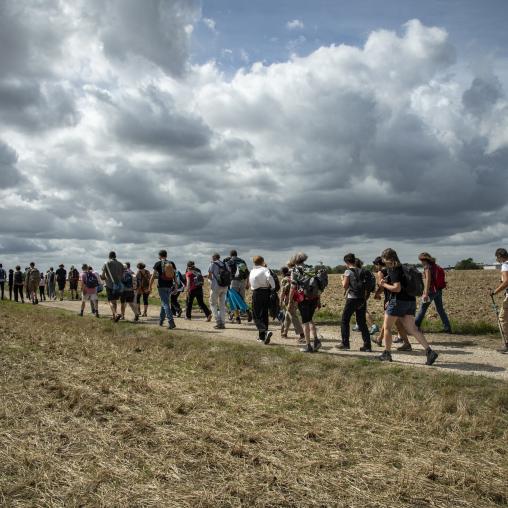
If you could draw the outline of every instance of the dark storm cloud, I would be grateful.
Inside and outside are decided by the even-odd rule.
[[[0,194],[3,189],[8,189],[15,188],[24,181],[24,178],[16,166],[18,160],[18,156],[15,150],[0,139]]]
[[[475,115],[480,116],[489,111],[498,100],[503,97],[504,93],[501,83],[497,77],[493,76],[488,80],[483,78],[475,78],[472,82],[470,88],[464,92],[462,99],[465,109]]]

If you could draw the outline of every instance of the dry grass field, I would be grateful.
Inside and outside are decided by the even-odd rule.
[[[164,506],[215,507],[219,506],[480,507],[508,505],[508,384],[496,380],[384,365],[364,360],[302,355],[280,347],[263,348],[166,331],[158,328],[77,317],[60,310],[4,303],[0,305],[0,372],[2,384],[0,414],[0,502],[5,506]]]

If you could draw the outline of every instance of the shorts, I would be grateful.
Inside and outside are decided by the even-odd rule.
[[[145,293],[141,294],[137,294],[137,302],[138,306],[141,302],[141,298],[143,300],[143,304],[146,305],[148,305],[149,301],[149,293]]]
[[[69,281],[70,285],[70,290],[77,290],[78,285],[78,281],[76,280],[71,280]]]
[[[385,314],[389,316],[402,317],[409,315],[415,316],[416,312],[416,301],[408,301],[392,299],[388,303],[386,307]]]
[[[302,324],[308,323],[312,321],[315,312],[319,301],[318,299],[306,299],[298,304],[298,308],[300,312],[301,316]]]
[[[83,302],[90,301],[96,301],[98,300],[98,296],[97,293],[91,293],[85,294],[87,293],[82,293],[82,300]]]
[[[120,296],[120,299],[121,303],[133,303],[134,301],[134,291],[123,291]]]
[[[63,291],[65,288],[66,282],[64,281],[58,281],[58,287],[60,291]]]
[[[115,301],[119,299],[121,294],[120,291],[116,290],[111,289],[113,288],[106,287],[107,299],[108,303],[110,301]]]

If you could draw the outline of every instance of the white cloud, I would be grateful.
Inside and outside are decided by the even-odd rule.
[[[290,30],[294,30],[303,29],[304,27],[304,22],[298,19],[294,19],[292,20],[291,20],[286,23],[286,27]]]
[[[210,18],[203,18],[202,20],[205,25],[211,31],[215,33],[216,31],[216,21]]]

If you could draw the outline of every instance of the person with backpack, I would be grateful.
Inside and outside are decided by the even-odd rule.
[[[168,328],[173,330],[176,326],[170,306],[170,297],[175,284],[175,273],[174,264],[167,259],[167,251],[163,249],[159,251],[159,261],[154,264],[152,275],[150,281],[149,291],[152,291],[153,285],[156,278],[158,282],[158,291],[161,303],[159,322],[159,326],[163,326],[164,320],[168,318]]]
[[[247,264],[242,258],[238,257],[237,251],[233,249],[230,252],[230,257],[224,259],[224,261],[230,270],[232,278],[230,288],[238,292],[245,302],[245,294],[248,287],[249,276],[249,272]],[[237,324],[241,324],[240,310],[236,309],[233,312],[233,317]]]
[[[8,284],[9,296],[9,300],[11,300],[12,302],[13,296],[14,276],[14,271],[13,269],[9,269],[8,274]]]
[[[116,259],[116,252],[111,251],[108,257],[108,261],[103,265],[101,277],[105,282],[107,299],[112,315],[112,320],[117,322],[121,319],[121,314],[117,312],[117,303],[121,296],[122,290],[123,289],[122,278],[125,266]]]
[[[184,275],[177,269],[176,264],[172,262],[175,273],[175,284],[173,288],[170,299],[171,305],[171,309],[173,316],[180,318],[182,314],[182,309],[179,300],[180,295],[185,291],[186,287],[186,279]]]
[[[58,290],[60,294],[60,301],[63,301],[64,295],[65,285],[66,287],[67,272],[64,267],[64,264],[60,264],[58,269],[57,269],[55,273],[56,277],[56,281],[58,286]]]
[[[282,267],[281,271],[282,275],[280,299],[284,314],[284,319],[281,326],[281,338],[287,338],[289,328],[293,325],[296,336],[299,337],[300,341],[305,342],[305,335],[298,315],[296,302],[289,298],[291,287],[291,270],[293,267],[289,262],[287,266]]]
[[[74,299],[78,300],[79,299],[78,294],[78,283],[80,279],[80,275],[78,270],[73,266],[70,267],[69,276],[69,287],[71,295],[71,300],[75,300]]]
[[[503,248],[498,248],[495,252],[496,261],[501,264],[501,280],[499,285],[495,289],[490,291],[490,293],[494,307],[497,308],[494,297],[498,294],[504,292],[504,298],[501,310],[499,311],[498,322],[503,339],[505,342],[505,349],[501,352],[508,353],[508,251]]]
[[[446,287],[445,270],[436,263],[436,259],[426,252],[422,252],[418,258],[424,269],[424,289],[420,306],[415,321],[417,327],[420,328],[426,313],[432,302],[433,302],[443,325],[445,333],[452,333],[451,325],[448,317],[443,305],[443,299],[442,292]]]
[[[51,300],[56,300],[55,286],[56,276],[53,267],[50,267],[47,273],[46,274],[46,285],[48,298]]]
[[[4,298],[4,288],[7,277],[5,269],[4,269],[2,264],[0,264],[0,291],[2,301]]]
[[[390,282],[386,279],[382,279],[379,285],[390,293],[388,304],[385,310],[384,326],[385,349],[379,358],[382,361],[392,361],[391,351],[392,341],[392,327],[399,318],[408,334],[414,336],[425,349],[426,353],[426,365],[432,365],[438,357],[437,353],[432,350],[425,337],[415,324],[416,302],[416,297],[423,295],[423,281],[420,272],[414,267],[407,265],[402,265],[395,250],[388,248],[383,251],[381,255],[383,261],[386,265]]]
[[[35,263],[31,261],[27,274],[27,286],[29,294],[30,299],[32,304],[36,305],[39,303],[38,298],[38,292],[40,280],[40,271],[35,267]]]
[[[86,264],[82,264],[82,272],[80,276],[81,290],[82,297],[81,308],[79,314],[82,318],[86,306],[86,302],[90,302],[93,314],[99,319],[98,297],[97,290],[100,283],[98,275],[93,271],[92,267]]]
[[[195,298],[199,306],[205,315],[208,322],[211,320],[212,316],[211,312],[204,302],[203,288],[204,284],[204,278],[200,269],[196,267],[194,261],[187,261],[187,269],[185,274],[186,280],[186,289],[187,293],[186,304],[186,319],[191,321],[192,315],[192,311],[194,300]]]
[[[363,345],[359,350],[363,352],[372,352],[370,335],[366,320],[367,302],[367,298],[375,288],[375,279],[372,273],[362,267],[358,269],[355,254],[349,253],[344,256],[344,261],[347,268],[342,278],[342,285],[347,295],[346,301],[342,315],[341,328],[341,333],[342,343],[336,347],[342,350],[350,350],[350,321],[353,314],[355,314],[357,323],[361,332],[363,341]]]
[[[45,292],[46,286],[46,282],[44,273],[40,273],[39,290],[40,295],[40,299],[41,301],[45,301],[46,299]]]
[[[150,280],[151,276],[150,272],[146,269],[146,265],[140,261],[137,265],[138,270],[136,274],[137,292],[136,302],[138,307],[138,313],[144,317],[147,317],[148,305],[149,305],[150,285]],[[143,313],[141,314],[141,298],[143,299],[143,303],[144,307]]]
[[[121,320],[125,320],[125,313],[126,307],[128,304],[134,314],[134,320],[135,322],[139,321],[139,316],[137,302],[135,305],[135,294],[137,290],[137,280],[135,275],[130,266],[130,262],[125,262],[121,281],[122,283],[122,290],[120,295],[121,309]]]
[[[272,332],[268,330],[269,322],[269,313],[271,302],[271,294],[276,288],[275,282],[271,272],[266,266],[262,256],[254,256],[253,260],[254,266],[249,275],[249,284],[252,291],[252,307],[253,317],[258,333],[258,340],[266,345],[270,343]]]
[[[317,352],[322,345],[317,333],[317,328],[313,320],[314,314],[320,304],[320,295],[328,283],[325,279],[326,272],[320,271],[304,263],[308,258],[305,253],[299,252],[290,259],[290,264],[294,265],[291,274],[291,287],[289,299],[296,302],[300,314],[306,342],[306,346],[299,351],[306,353]],[[311,343],[311,335],[313,339],[313,343]]]
[[[24,303],[24,294],[25,274],[21,270],[21,266],[17,265],[14,272],[13,276],[14,288],[14,298],[16,302],[19,302],[19,299],[21,299],[21,303]]]
[[[215,329],[224,329],[227,310],[226,309],[226,302],[227,292],[232,280],[231,273],[228,266],[224,262],[220,260],[220,255],[217,253],[213,253],[212,260],[208,270],[208,278],[211,284],[210,299],[210,304],[211,310],[216,322]]]

